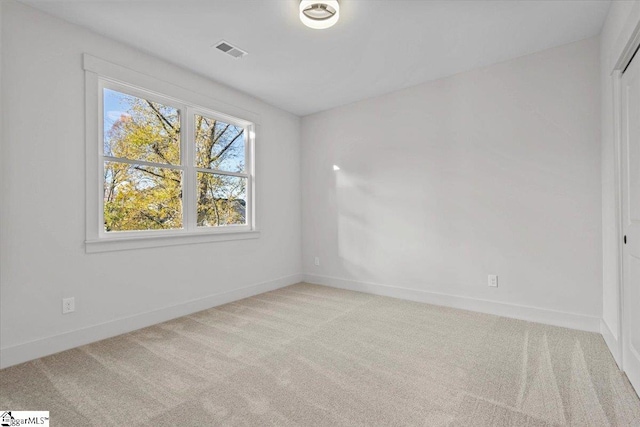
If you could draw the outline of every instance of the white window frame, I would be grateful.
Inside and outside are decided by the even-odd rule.
[[[255,142],[257,123],[255,114],[217,102],[205,96],[155,78],[85,54],[83,59],[85,74],[86,118],[86,186],[87,207],[85,251],[96,252],[232,240],[251,239],[259,237],[255,219]],[[104,227],[104,208],[103,185],[105,161],[110,161],[170,168],[182,171],[182,216],[183,225],[182,229],[125,231],[105,232]],[[156,102],[178,109],[180,113],[180,165],[163,165],[143,161],[105,156],[103,148],[104,134],[103,121],[104,117],[103,104],[104,89],[109,89]],[[247,224],[206,227],[197,226],[196,176],[199,171],[216,174],[242,177],[247,179],[245,216]],[[194,126],[196,114],[245,128],[245,173],[197,168],[195,164],[195,143]]]

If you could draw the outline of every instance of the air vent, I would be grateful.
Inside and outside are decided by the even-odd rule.
[[[242,58],[248,54],[247,52],[240,49],[223,40],[215,45],[215,48],[226,54],[231,56],[236,59]]]

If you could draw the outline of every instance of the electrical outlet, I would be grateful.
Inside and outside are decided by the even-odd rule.
[[[320,266],[320,259],[319,257],[315,257],[315,258],[314,262],[315,266]]]
[[[75,311],[75,300],[72,296],[71,298],[63,298],[62,301],[62,312],[63,314],[67,314]]]
[[[491,287],[498,287],[498,276],[496,275],[489,275],[488,278],[488,286]]]

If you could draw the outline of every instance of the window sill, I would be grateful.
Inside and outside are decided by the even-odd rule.
[[[156,236],[119,236],[88,240],[85,241],[85,249],[86,253],[94,253],[149,248],[205,243],[223,241],[228,241],[254,239],[260,238],[260,231],[251,231],[206,232],[185,233],[175,234],[169,235],[165,234]]]

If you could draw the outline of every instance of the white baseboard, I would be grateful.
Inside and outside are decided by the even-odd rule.
[[[598,317],[506,303],[420,290],[343,279],[332,277],[309,274],[303,275],[305,282],[390,297],[473,311],[568,328],[592,332],[600,332],[600,318]]]
[[[621,366],[620,342],[613,333],[605,321],[601,318],[600,325],[600,332],[614,359],[619,367]]]
[[[213,295],[160,309],[115,320],[14,346],[0,349],[0,369],[52,354],[143,328],[220,305],[235,301],[294,284],[302,281],[302,274],[296,274],[238,289]]]

